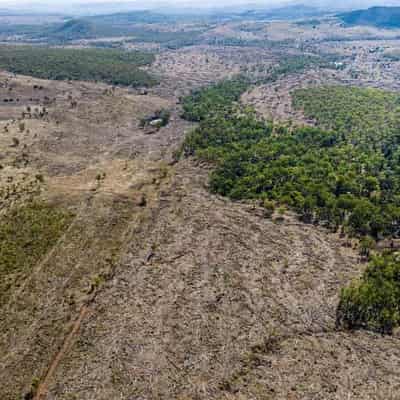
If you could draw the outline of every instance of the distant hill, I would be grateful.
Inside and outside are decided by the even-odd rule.
[[[400,28],[400,7],[374,7],[364,10],[358,10],[346,13],[339,14],[338,17],[343,20],[344,23],[351,26],[356,25],[366,25],[373,26],[381,28]]]
[[[142,11],[137,11],[116,13],[105,15],[100,15],[96,16],[88,17],[88,20],[98,23],[113,24],[119,24],[123,25],[135,23],[162,23],[171,22],[177,19],[165,14],[158,13],[151,11],[144,10]]]
[[[96,15],[81,17],[77,17],[70,19],[33,27],[28,26],[23,29],[19,26],[0,26],[0,33],[5,36],[15,34],[22,34],[31,39],[41,41],[45,41],[50,44],[61,44],[84,39],[92,39],[118,37],[128,37],[137,42],[152,42],[161,44],[165,46],[174,48],[198,43],[199,38],[204,31],[204,28],[196,28],[192,30],[166,31],[149,26],[143,28],[143,25],[159,24],[192,23],[197,22],[202,24],[209,23],[218,23],[222,21],[241,21],[245,19],[266,21],[277,20],[291,20],[309,18],[317,18],[325,14],[320,8],[297,4],[273,9],[262,7],[236,9],[232,7],[211,10],[195,11],[187,9],[181,9],[177,15],[171,10],[156,11],[146,10],[140,10],[102,15]],[[103,44],[106,48],[108,44]]]
[[[96,36],[96,29],[95,25],[90,22],[85,20],[74,19],[68,21],[60,26],[58,26],[51,32],[53,37],[60,39],[70,40],[73,39],[91,38]]]
[[[60,25],[52,26],[36,33],[32,36],[36,38],[46,39],[49,43],[54,44],[65,43],[78,40],[87,39],[94,39],[112,37],[130,37],[130,41],[143,42],[148,43],[152,42],[161,44],[168,47],[174,48],[194,44],[202,33],[203,31],[198,29],[196,30],[174,31],[167,32],[135,25],[137,14],[114,14],[109,16],[89,17],[78,19],[73,19]],[[108,47],[109,43],[102,43],[98,42],[99,47]],[[0,34],[4,31],[0,25]],[[147,17],[143,15],[141,22]]]
[[[86,18],[82,19],[72,19],[60,25],[57,25],[49,29],[44,32],[45,36],[54,41],[67,41],[85,39],[91,39],[101,37],[105,37],[122,36],[129,33],[129,29],[125,26],[118,26],[97,21],[93,21]]]
[[[244,18],[249,18],[266,20],[279,19],[294,19],[319,16],[325,14],[320,8],[298,4],[277,8],[267,9],[259,7],[238,9],[238,7],[228,7],[211,10],[200,10],[182,9],[178,12],[173,12],[176,10],[170,10],[164,9],[158,12],[151,10],[147,10],[117,13],[106,15],[98,15],[85,18],[87,20],[96,23],[109,24],[121,26],[137,23],[170,23],[186,21],[207,21],[232,20]]]
[[[324,14],[322,10],[318,8],[305,5],[292,5],[264,11],[259,9],[247,11],[241,14],[244,17],[253,17],[257,19],[266,19],[264,20],[280,19],[284,20],[289,19],[296,19],[310,17],[320,16]]]

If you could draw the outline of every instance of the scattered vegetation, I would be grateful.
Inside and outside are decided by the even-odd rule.
[[[296,25],[299,26],[310,27],[308,26],[316,27],[320,25],[321,24],[321,20],[319,19],[308,19],[304,20],[296,22]]]
[[[330,68],[333,66],[332,62],[331,57],[325,57],[302,55],[292,56],[285,57],[281,60],[277,66],[274,66],[270,69],[269,74],[267,81],[276,81],[277,79],[290,74],[299,73],[309,68]]]
[[[203,32],[203,30],[191,30],[169,31],[159,31],[154,29],[132,28],[130,35],[134,35],[134,38],[127,41],[133,43],[157,43],[164,47],[172,49],[176,49],[187,46],[198,44],[201,42],[201,35]]]
[[[16,73],[33,76],[38,78],[60,80],[77,80],[100,81],[117,85],[150,86],[157,83],[156,79],[138,67],[150,64],[155,59],[152,54],[138,51],[132,52],[127,52],[115,50],[89,49],[70,49],[35,47],[19,46],[1,46],[0,51],[0,68]]]
[[[2,303],[11,285],[18,280],[18,276],[26,274],[46,253],[55,244],[72,220],[72,213],[47,204],[37,202],[33,202],[26,205],[14,208],[0,219],[0,304]]]
[[[400,255],[396,254],[378,256],[374,257],[369,266],[363,275],[360,281],[355,282],[348,287],[342,290],[340,302],[337,313],[337,326],[352,329],[356,329],[365,328],[383,333],[392,333],[393,329],[400,325]]]

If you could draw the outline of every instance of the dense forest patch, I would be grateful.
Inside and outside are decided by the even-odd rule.
[[[20,46],[1,46],[0,51],[0,68],[16,73],[33,76],[38,78],[58,80],[76,80],[99,81],[117,85],[150,86],[157,83],[156,79],[139,68],[153,62],[154,58],[152,54],[138,51],[132,52],[126,52],[115,50],[87,49],[70,49],[35,47]]]
[[[187,96],[183,99],[183,117],[188,120],[193,121],[199,121],[204,120],[213,115],[229,109],[232,105],[232,103],[238,101],[240,97],[247,89],[249,85],[249,81],[241,76],[235,79],[223,81],[205,88],[193,91],[191,95]]]
[[[19,276],[24,276],[55,244],[72,220],[72,213],[58,208],[54,206],[42,203],[31,203],[20,207],[16,207],[0,219],[0,304],[2,303],[7,294],[9,288],[17,281]]]
[[[210,186],[212,191],[236,200],[245,199],[257,200],[266,207],[268,214],[278,205],[285,205],[297,212],[302,220],[323,225],[335,231],[340,228],[348,234],[362,238],[369,242],[386,237],[400,237],[400,134],[398,130],[400,120],[399,97],[395,94],[378,90],[336,87],[300,90],[293,95],[296,108],[302,108],[307,116],[316,120],[318,127],[287,127],[271,124],[258,118],[251,109],[244,109],[235,103],[239,82],[224,82],[195,93],[184,101],[185,114],[192,120],[200,121],[198,126],[186,139],[183,149],[186,155],[193,155],[210,161],[216,165],[210,177]],[[396,259],[384,258],[375,260],[360,284],[344,290],[339,313],[342,324],[352,328],[365,327],[386,332],[399,323],[398,309],[400,292],[397,269],[399,264]]]
[[[224,98],[220,84],[204,90],[203,94],[198,92],[185,103],[185,114],[193,119],[193,113],[201,122],[198,128],[187,138],[185,146],[186,154],[197,154],[212,160],[218,164],[211,176],[211,187],[215,192],[236,199],[261,199],[287,205],[296,211],[306,222],[319,223],[336,230],[341,227],[352,235],[369,235],[377,239],[386,236],[397,237],[400,232],[400,153],[398,146],[400,135],[397,131],[397,98],[394,94],[371,90],[347,88],[325,88],[308,92],[300,91],[295,94],[295,104],[304,107],[307,116],[317,118],[323,128],[296,128],[274,127],[257,119],[253,113],[225,108],[233,102],[229,92]],[[314,112],[313,105],[319,105],[321,110]],[[212,109],[211,114],[203,111]],[[214,101],[221,106],[216,107]]]
[[[350,143],[356,146],[360,146],[364,149],[370,149],[387,153],[390,149],[391,144],[397,143],[398,138],[397,128],[400,121],[400,98],[398,94],[377,89],[339,86],[328,86],[324,87],[295,90],[293,96],[293,104],[296,109],[302,109],[306,117],[315,120],[323,129],[333,130],[339,133]]]

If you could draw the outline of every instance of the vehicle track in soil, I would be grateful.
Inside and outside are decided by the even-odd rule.
[[[155,163],[149,176],[149,182],[157,181],[156,185],[152,184],[146,184],[140,185],[143,195],[138,196],[133,192],[125,194],[101,188],[101,186],[96,187],[95,191],[91,190],[79,189],[73,188],[72,192],[78,192],[84,196],[90,195],[83,200],[83,205],[79,207],[79,211],[63,235],[42,260],[38,263],[29,276],[18,289],[18,293],[16,293],[7,305],[9,309],[17,303],[18,297],[24,295],[27,288],[33,282],[46,266],[50,264],[58,251],[63,251],[62,247],[68,247],[68,235],[71,235],[71,231],[79,224],[84,216],[86,210],[99,197],[111,198],[112,202],[124,202],[132,203],[136,209],[127,226],[125,231],[121,233],[121,243],[116,250],[118,254],[122,252],[125,245],[124,242],[130,230],[134,229],[140,218],[144,204],[141,203],[143,198],[151,198],[153,194],[147,196],[148,192],[156,192],[156,187],[166,178],[163,174],[157,180],[157,172],[159,167]],[[43,368],[45,372],[38,382],[37,389],[33,389],[35,394],[33,399],[37,400],[46,398],[48,387],[59,365],[74,343],[79,336],[80,327],[85,318],[90,311],[91,305],[101,291],[101,286],[98,288],[91,288],[90,292],[79,309],[75,317],[70,317],[62,331],[66,333],[58,338],[53,339],[59,343],[58,349],[51,358],[47,367]],[[31,326],[26,326],[24,330],[32,332],[32,336],[35,336],[40,329],[40,327],[46,317],[45,313],[40,319],[32,320]],[[15,347],[12,352],[5,354],[2,358],[3,365],[7,365],[8,359],[13,356],[18,347]],[[105,281],[113,278],[114,270],[105,272]],[[73,269],[77,271],[82,267],[79,262]],[[64,286],[68,285],[70,278],[64,280]],[[46,306],[51,307],[51,303]],[[147,186],[151,186],[150,190]]]
[[[48,391],[48,387],[56,372],[59,365],[72,346],[74,342],[79,335],[79,331],[82,324],[88,314],[91,310],[91,305],[101,293],[101,287],[93,293],[87,303],[82,306],[70,332],[64,341],[61,350],[57,353],[40,385],[36,394],[34,400],[41,400],[45,398]],[[129,242],[126,242],[129,232],[133,229],[137,222],[135,218],[128,226],[122,235],[124,239],[119,250],[119,254],[124,254],[124,250]],[[102,190],[101,194],[111,195],[121,197],[121,193],[117,193],[107,190]],[[109,273],[105,282],[114,278],[115,274],[114,268]],[[157,183],[158,186],[162,184],[164,177]],[[129,195],[124,195],[125,199],[129,199]]]

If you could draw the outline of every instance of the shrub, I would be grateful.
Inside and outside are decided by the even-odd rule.
[[[349,329],[358,329],[362,328],[384,333],[391,333],[394,328],[400,325],[400,254],[388,254],[374,257],[369,266],[363,275],[360,281],[354,282],[348,287],[343,289],[341,293],[339,305],[337,311],[337,326]]]
[[[274,202],[271,201],[267,199],[263,201],[262,205],[265,211],[264,212],[265,216],[267,217],[271,217],[273,214],[275,210],[275,206]]]

